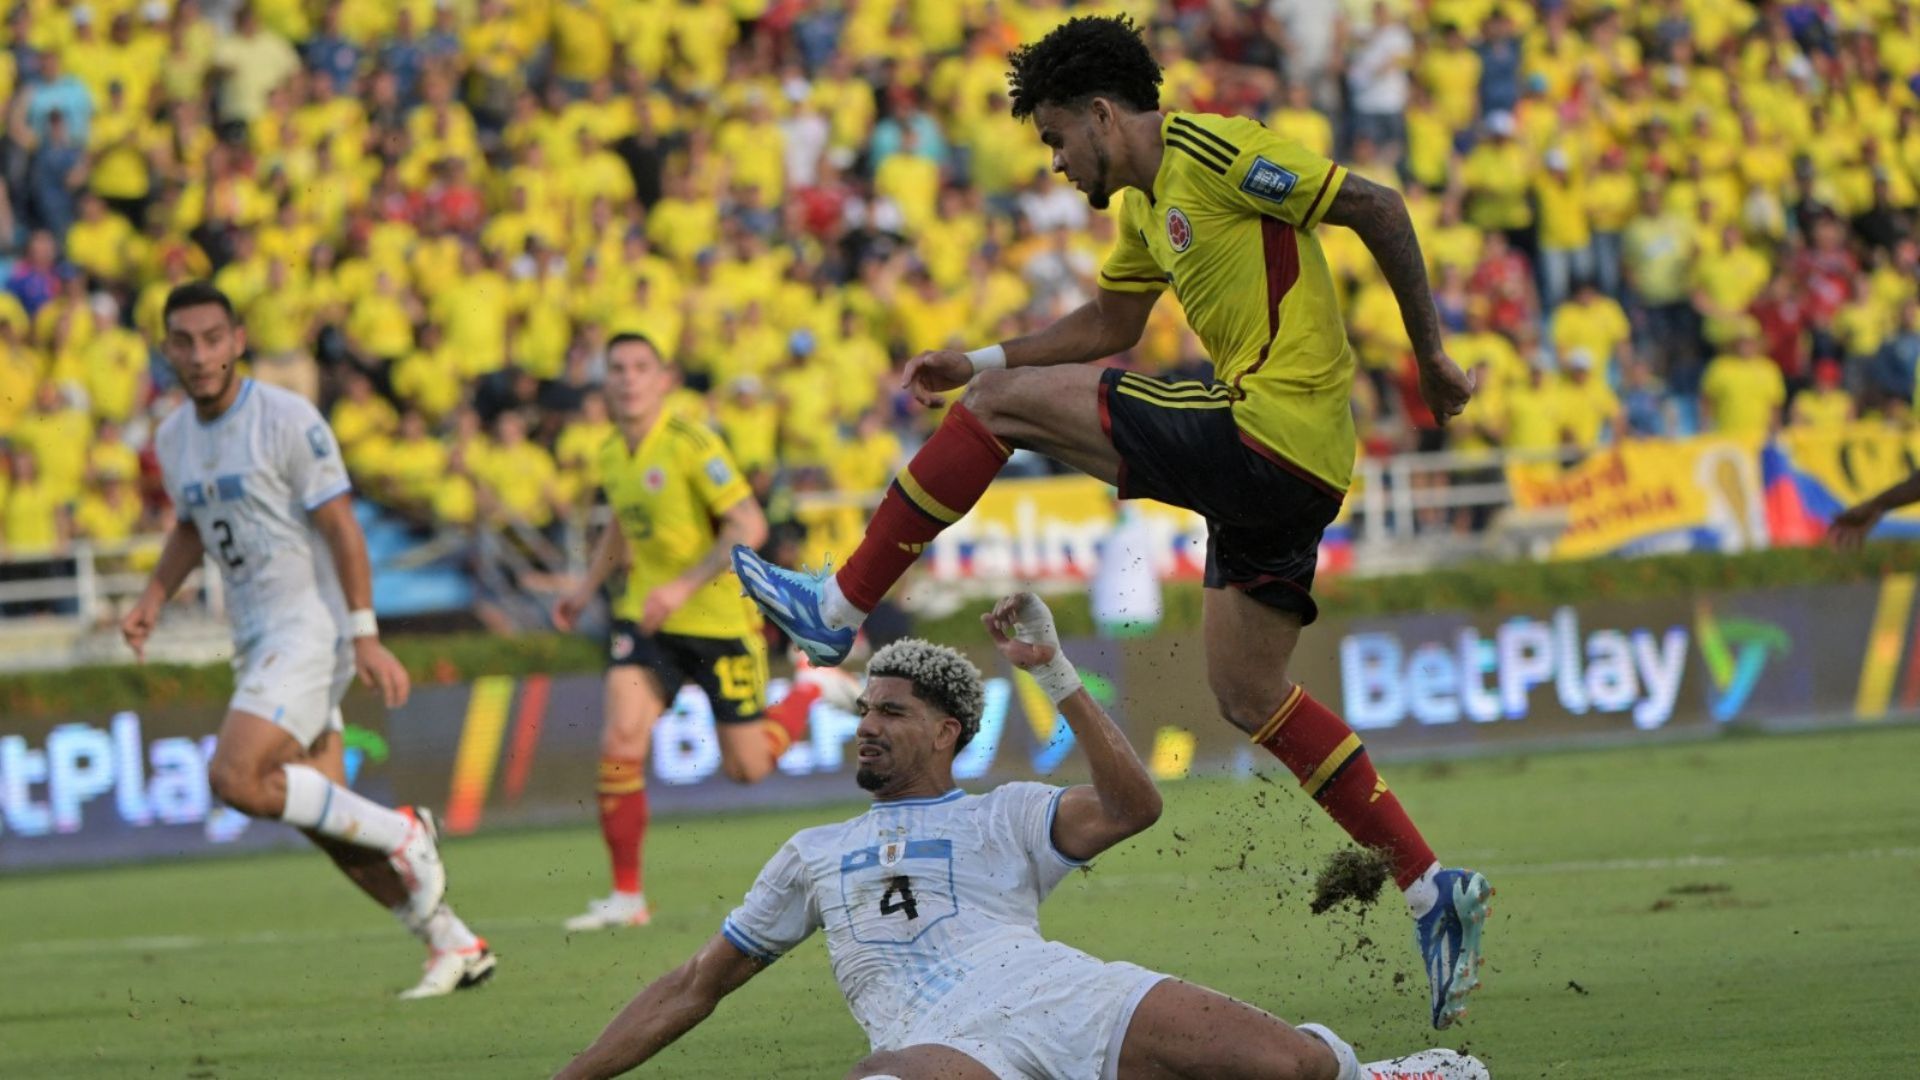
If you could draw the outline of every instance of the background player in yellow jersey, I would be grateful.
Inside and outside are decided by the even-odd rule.
[[[678,374],[646,337],[621,333],[608,346],[606,394],[617,429],[599,451],[599,476],[616,525],[604,530],[592,554],[587,578],[555,607],[554,620],[569,630],[612,574],[626,563],[626,586],[613,605],[598,791],[602,829],[612,863],[614,892],[566,923],[571,931],[646,924],[650,916],[642,890],[641,851],[648,816],[644,775],[653,725],[686,681],[695,682],[710,700],[726,775],[737,782],[754,783],[772,772],[777,758],[800,733],[764,715],[767,662],[760,621],[727,566],[729,547],[764,543],[768,529],[763,513],[721,439],[697,421],[674,415],[666,403]]]
[[[1209,520],[1204,626],[1210,687],[1224,716],[1276,756],[1356,842],[1387,854],[1410,907],[1431,985],[1431,1020],[1437,1028],[1453,1023],[1478,979],[1479,941],[1491,888],[1477,872],[1443,869],[1344,721],[1288,678],[1286,666],[1302,628],[1318,615],[1310,592],[1321,534],[1340,508],[1357,450],[1350,399],[1354,368],[1332,275],[1314,230],[1325,222],[1356,230],[1396,296],[1419,366],[1422,397],[1442,422],[1463,410],[1471,381],[1446,355],[1419,244],[1402,198],[1248,119],[1160,111],[1161,71],[1130,18],[1077,17],[1011,56],[1012,113],[1033,122],[1060,172],[1100,210],[1125,190],[1119,234],[1092,301],[1037,333],[968,353],[944,349],[919,355],[907,366],[907,382],[925,402],[968,386],[935,434],[896,478],[855,553],[835,576],[796,575],[737,547],[734,563],[749,594],[819,664],[843,659],[860,622],[935,536],[970,510],[1015,447],[1032,448],[1118,486],[1122,498],[1150,498],[1196,510]],[[1213,381],[1170,382],[1086,365],[1135,345],[1159,294],[1172,287],[1213,363]]]

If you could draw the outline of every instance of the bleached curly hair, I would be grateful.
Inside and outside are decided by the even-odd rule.
[[[874,653],[866,668],[866,677],[898,677],[911,682],[915,696],[957,720],[962,728],[955,747],[956,753],[968,744],[978,731],[984,704],[984,686],[981,671],[962,654],[954,649],[917,638],[903,638],[887,645]]]

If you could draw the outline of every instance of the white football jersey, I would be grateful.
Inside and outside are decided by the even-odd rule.
[[[314,406],[295,393],[248,379],[228,412],[210,422],[202,422],[189,402],[162,421],[154,440],[165,486],[180,519],[195,524],[208,553],[221,569],[236,653],[244,654],[270,631],[311,627],[317,648],[331,651],[347,629],[346,605],[329,548],[310,520],[310,511],[351,488],[333,432]]]
[[[876,803],[859,818],[800,831],[769,861],[742,902],[723,922],[722,932],[741,952],[769,963],[824,926],[832,968],[851,1010],[876,1047],[889,1047],[921,1017],[960,987],[1005,979],[1004,973],[1029,968],[1052,950],[1039,933],[1038,905],[1069,872],[1082,864],[1057,852],[1050,831],[1062,787],[1016,781],[977,796],[955,790],[938,798]]]

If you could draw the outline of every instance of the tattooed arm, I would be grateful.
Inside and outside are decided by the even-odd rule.
[[[1419,242],[1403,198],[1396,192],[1349,172],[1324,216],[1325,222],[1350,228],[1357,233],[1374,258],[1397,299],[1419,369],[1421,394],[1441,424],[1461,412],[1472,393],[1472,381],[1446,355],[1437,309],[1433,299]]]

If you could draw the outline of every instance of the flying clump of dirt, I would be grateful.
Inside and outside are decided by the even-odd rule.
[[[1329,858],[1316,880],[1309,910],[1317,916],[1347,901],[1356,901],[1362,908],[1375,902],[1391,873],[1390,863],[1384,854],[1374,850],[1349,848],[1337,852]]]

